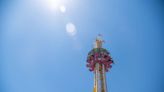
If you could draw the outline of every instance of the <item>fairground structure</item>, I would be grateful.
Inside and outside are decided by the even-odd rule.
[[[110,55],[110,54],[106,49],[102,47],[102,45],[104,42],[102,39],[101,35],[100,35],[98,36],[97,37],[95,41],[94,48],[88,53],[87,62],[87,67],[88,67],[90,71],[94,73],[94,85],[93,92],[108,92],[107,89],[106,76],[106,72],[108,72],[112,66],[110,65],[113,64],[113,61]]]

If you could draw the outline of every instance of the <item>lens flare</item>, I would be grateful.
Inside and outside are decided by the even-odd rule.
[[[72,23],[67,23],[66,26],[66,30],[68,34],[72,36],[76,35],[77,30],[76,29],[75,25]]]

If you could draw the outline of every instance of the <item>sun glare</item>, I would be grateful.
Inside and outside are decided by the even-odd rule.
[[[66,11],[66,7],[64,5],[65,2],[62,0],[46,0],[47,6],[48,6],[50,10],[55,11],[53,10],[58,10],[63,13]]]
[[[60,0],[47,0],[47,5],[48,5],[50,9],[54,10],[57,9],[58,5],[59,7]]]
[[[68,6],[68,2],[69,4],[68,0],[45,0],[46,2],[46,4],[50,10],[50,11],[54,12],[59,11],[60,13],[64,13],[68,11],[66,5]],[[71,23],[73,22],[68,22],[65,27],[66,27],[66,32],[71,36],[75,36],[77,32],[75,24]]]

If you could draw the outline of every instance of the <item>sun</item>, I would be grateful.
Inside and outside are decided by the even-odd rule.
[[[60,4],[61,3],[60,0],[47,0],[47,5],[48,5],[50,9],[54,10],[57,9],[57,8]]]
[[[47,5],[51,11],[60,11],[61,13],[65,13],[66,12],[66,8],[65,3],[67,3],[63,1],[65,0],[46,0]]]

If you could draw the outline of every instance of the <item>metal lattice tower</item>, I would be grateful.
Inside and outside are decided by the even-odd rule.
[[[88,53],[87,62],[87,66],[89,69],[89,70],[94,72],[94,85],[93,92],[107,92],[106,76],[106,71],[107,73],[112,66],[110,65],[114,62],[113,61],[108,51],[104,48],[102,48],[102,45],[104,41],[102,39],[100,34],[96,39],[94,46],[94,48]]]

